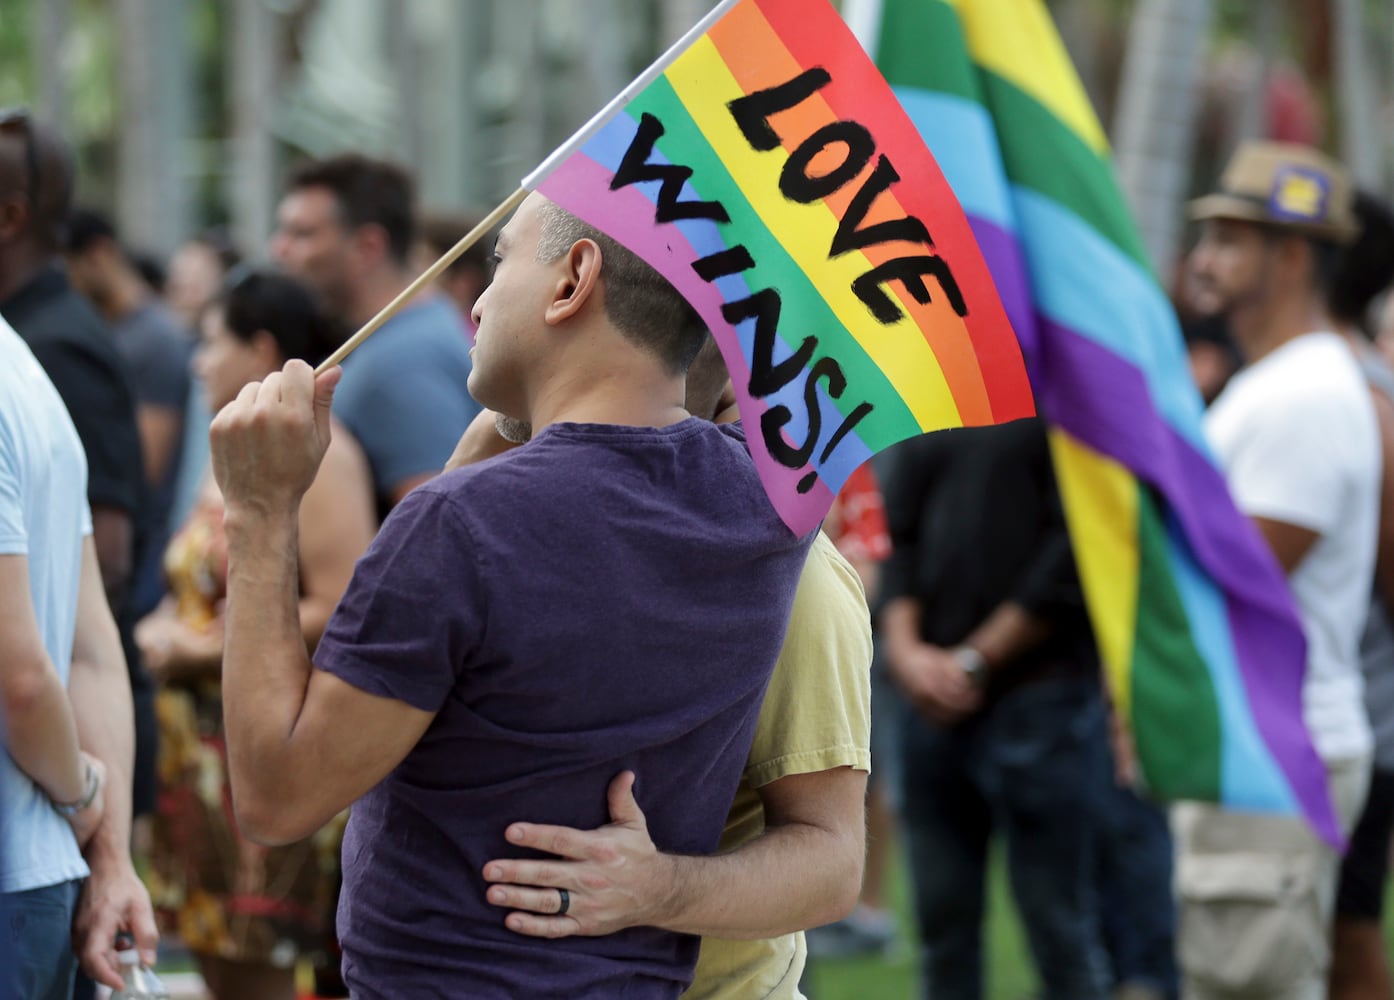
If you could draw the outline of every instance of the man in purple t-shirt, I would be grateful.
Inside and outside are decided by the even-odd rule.
[[[671,853],[713,852],[748,750],[765,685],[778,653],[808,541],[791,536],[765,497],[739,432],[690,417],[684,409],[684,371],[707,335],[694,313],[648,265],[536,194],[499,235],[496,280],[476,305],[477,334],[470,390],[482,404],[533,426],[529,447],[440,477],[415,491],[395,509],[361,563],[310,664],[296,613],[295,511],[324,451],[336,372],[316,380],[296,363],[244,392],[213,425],[214,468],[225,497],[229,555],[224,700],[234,798],[244,831],[269,844],[303,837],[351,801],[355,804],[344,847],[345,891],[339,914],[347,980],[356,997],[677,996],[690,978],[698,939],[652,928],[632,928],[607,937],[542,941],[514,934],[486,899],[481,867],[507,850],[502,831],[518,815],[564,826],[593,827],[605,822],[606,787],[617,772],[629,769],[655,845]]]

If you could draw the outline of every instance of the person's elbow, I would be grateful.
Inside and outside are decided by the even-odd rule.
[[[277,780],[275,774],[239,775],[234,772],[231,781],[233,808],[239,831],[249,840],[264,847],[280,847],[305,839],[315,832],[321,824],[313,814],[307,796],[296,794],[287,782]]]
[[[825,908],[819,915],[819,922],[812,926],[817,926],[838,921],[852,913],[859,899],[863,882],[865,863],[865,837],[848,833],[841,837],[841,847],[827,869],[828,875],[825,898]]]
[[[9,719],[25,718],[38,710],[50,695],[54,682],[42,660],[28,657],[18,657],[0,670],[0,724]]]

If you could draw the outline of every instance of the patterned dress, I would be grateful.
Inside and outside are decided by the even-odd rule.
[[[290,968],[303,954],[313,956],[324,947],[338,872],[343,816],[304,841],[270,849],[245,840],[236,828],[229,789],[219,672],[167,682],[156,697],[161,740],[158,763],[160,790],[148,887],[165,931],[174,931],[195,954]],[[227,554],[221,497],[210,487],[167,548],[164,566],[179,618],[188,628],[220,634],[226,590]]]

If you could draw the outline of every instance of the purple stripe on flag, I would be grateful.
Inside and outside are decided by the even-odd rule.
[[[1019,342],[1033,387],[1037,382],[1035,365],[1038,349],[1035,315],[1021,249],[1015,233],[982,216],[970,215],[969,222],[990,272],[999,296]]]
[[[1115,458],[1162,492],[1186,532],[1200,564],[1227,590],[1279,617],[1288,615],[1295,628],[1298,614],[1271,553],[1233,505],[1222,475],[1213,463],[1156,415],[1144,376],[1137,368],[1090,339],[1038,313],[1043,380],[1037,388],[1045,415],[1091,446]]]
[[[1233,505],[1219,469],[1154,413],[1144,375],[1128,362],[1076,332],[1039,315],[1042,380],[1037,383],[1038,402],[1045,417],[1091,447],[1123,464],[1164,495],[1200,562],[1224,589],[1235,652],[1255,723],[1318,832],[1341,839],[1326,791],[1325,769],[1305,735],[1300,709],[1305,655],[1293,655],[1305,646],[1290,593],[1280,583],[1282,576],[1255,529]]]
[[[635,185],[612,191],[609,186],[613,173],[580,151],[563,162],[539,187],[540,192],[585,221],[601,229],[657,268],[701,315],[721,343],[742,414],[764,413],[767,407],[749,397],[750,372],[733,329],[720,313],[723,300],[718,288],[697,276],[690,265],[702,256],[676,227],[659,227],[653,223],[654,205]],[[756,446],[759,427],[747,426],[751,453],[771,494],[796,499],[779,513],[798,535],[815,528],[831,505],[832,491],[821,477],[807,494],[799,495],[795,487],[805,470],[792,470],[774,461],[764,448]]]
[[[1333,845],[1345,845],[1345,838],[1328,793],[1328,778],[1325,767],[1308,737],[1302,715],[1304,669],[1279,671],[1280,665],[1294,663],[1305,666],[1305,653],[1296,657],[1293,646],[1306,650],[1301,632],[1290,627],[1290,623],[1227,595],[1226,605],[1240,668],[1253,717],[1264,740],[1277,761],[1315,832]]]

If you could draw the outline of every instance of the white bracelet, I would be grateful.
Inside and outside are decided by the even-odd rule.
[[[980,651],[969,645],[962,645],[955,648],[952,653],[960,668],[972,684],[980,689],[986,685],[989,672],[986,660]]]

